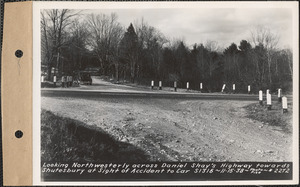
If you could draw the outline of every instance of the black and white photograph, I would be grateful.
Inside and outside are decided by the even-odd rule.
[[[115,3],[75,3],[71,6],[54,6],[52,1],[48,7],[46,2],[36,10],[38,17],[36,25],[38,57],[34,59],[38,70],[34,80],[38,85],[40,100],[38,124],[34,127],[39,131],[38,160],[39,180],[47,183],[55,182],[168,181],[192,181],[196,182],[207,181],[251,181],[247,184],[257,181],[284,181],[281,183],[297,180],[294,167],[298,168],[298,147],[294,147],[298,141],[298,100],[298,89],[294,90],[298,80],[298,50],[298,21],[297,3],[287,2],[271,2],[262,4],[255,2],[246,4],[225,2],[195,3],[190,2],[150,3],[121,2]]]

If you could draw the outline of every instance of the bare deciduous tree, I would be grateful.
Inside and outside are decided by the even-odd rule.
[[[268,74],[269,84],[272,84],[272,80],[271,67],[273,63],[276,63],[276,60],[274,59],[275,55],[274,55],[276,51],[279,39],[279,36],[273,32],[272,33],[271,29],[263,26],[257,26],[256,28],[251,30],[251,41],[253,42],[254,46],[258,46],[260,44],[267,50],[266,57],[268,65]]]
[[[283,54],[286,58],[286,61],[288,62],[286,62],[288,65],[291,78],[293,77],[293,55],[292,50],[288,48],[289,49],[286,49],[282,50]]]
[[[138,38],[139,52],[138,50],[139,56],[144,55],[142,52],[146,53],[145,55],[149,55],[152,65],[155,69],[155,72],[160,72],[162,65],[162,51],[164,44],[168,42],[168,41],[164,35],[157,29],[153,27],[148,25],[144,20],[142,17],[141,21],[135,21],[136,35],[137,33]],[[138,67],[143,65],[139,63]],[[159,75],[155,75],[157,79]],[[136,73],[139,74],[139,72]]]
[[[41,13],[41,17],[42,45],[42,52],[44,55],[47,66],[47,71],[48,79],[50,79],[51,73],[51,68],[57,66],[55,66],[56,62],[54,62],[55,58],[54,57],[56,54],[56,58],[60,58],[58,56],[59,50],[60,48],[67,44],[68,38],[68,28],[72,22],[73,17],[77,16],[81,13],[80,12],[68,9],[53,9],[49,10],[43,10]]]
[[[89,32],[88,32],[86,23],[82,22],[81,22],[77,19],[75,19],[71,25],[69,35],[69,47],[70,61],[72,66],[71,69],[77,70],[81,68],[82,66],[82,60],[83,56],[87,53],[88,50],[86,49],[87,43],[87,39],[89,35]]]
[[[88,15],[87,19],[87,23],[90,34],[89,40],[88,41],[89,45],[98,59],[103,73],[105,74],[110,64],[114,64],[117,80],[119,76],[119,58],[118,60],[119,53],[119,49],[118,47],[124,32],[123,28],[117,20],[117,16],[114,12],[109,16],[102,14],[97,15],[93,14]]]
[[[212,52],[216,52],[220,50],[219,49],[218,42],[216,41],[208,40],[207,42],[206,40],[205,47],[210,53]],[[209,55],[209,58],[207,62],[208,64],[209,71],[209,75],[211,78],[214,69],[216,66],[215,62],[214,64],[213,61],[213,56],[211,55]]]

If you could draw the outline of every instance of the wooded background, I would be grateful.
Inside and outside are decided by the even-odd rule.
[[[103,14],[83,14],[79,11],[64,9],[55,9],[51,10],[42,10],[41,15],[41,55],[42,71],[50,82],[53,75],[52,68],[56,68],[58,72],[58,77],[64,74],[72,74],[77,71],[93,67],[99,68],[99,75],[114,77],[116,81],[126,80],[140,84],[149,85],[151,80],[157,81],[162,80],[164,86],[173,86],[173,82],[177,81],[178,87],[184,87],[188,81],[191,89],[199,89],[199,83],[203,82],[203,89],[209,92],[220,91],[223,83],[229,85],[236,84],[236,92],[247,92],[247,86],[251,84],[251,90],[255,92],[260,89],[271,89],[272,92],[281,87],[284,91],[291,91],[293,72],[292,50],[279,48],[278,43],[279,39],[278,35],[266,26],[259,26],[249,31],[249,37],[238,44],[233,43],[224,49],[220,48],[217,41],[211,40],[199,44],[189,45],[182,39],[170,39],[156,28],[148,24],[143,18],[134,20],[132,24],[126,26],[119,24],[117,14],[113,13],[109,15]]]

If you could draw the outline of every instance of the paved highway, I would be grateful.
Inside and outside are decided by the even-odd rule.
[[[86,98],[109,97],[123,97],[154,98],[163,98],[186,99],[210,99],[217,100],[215,99],[232,100],[254,100],[252,101],[258,100],[258,96],[257,95],[235,94],[218,94],[196,93],[181,93],[169,92],[171,93],[165,92],[144,92],[146,91],[140,92],[118,92],[90,90],[62,90],[46,89],[42,89],[41,94],[42,96],[47,97],[75,97]]]
[[[130,97],[139,98],[161,98],[184,99],[195,99],[218,100],[235,100],[254,101],[258,101],[258,95],[250,94],[233,94],[211,93],[189,92],[182,91],[178,92],[163,90],[150,90],[150,88],[135,87],[123,85],[114,84],[99,79],[93,78],[93,85],[89,86],[87,85],[81,85],[80,87],[64,88],[41,88],[41,95],[44,97],[67,97],[86,98],[113,97],[126,98]],[[277,102],[277,96],[272,94],[272,100]],[[290,95],[287,99],[291,101],[292,97]]]

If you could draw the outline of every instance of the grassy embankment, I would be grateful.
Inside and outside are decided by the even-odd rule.
[[[147,161],[148,157],[144,152],[131,144],[118,141],[98,127],[94,126],[89,126],[81,122],[75,120],[54,115],[52,112],[42,110],[41,117],[41,161],[91,161],[96,162],[119,161],[124,161],[128,162],[133,161]]]
[[[288,103],[288,112],[283,114],[282,109],[282,103],[275,101],[272,104],[271,110],[269,110],[268,111],[266,102],[264,102],[262,106],[258,103],[256,103],[246,106],[247,112],[248,113],[247,117],[261,122],[265,125],[272,126],[277,128],[285,133],[289,134],[292,133],[292,107],[292,103]]]

